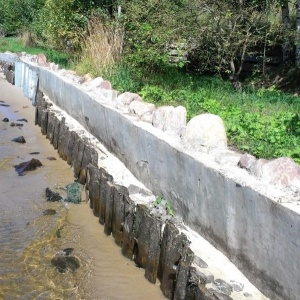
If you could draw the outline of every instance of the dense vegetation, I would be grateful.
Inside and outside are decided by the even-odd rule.
[[[288,82],[293,84],[285,87],[299,88],[299,82],[289,74],[299,74],[300,56],[300,22],[300,0],[296,1],[275,0],[271,1],[246,0],[175,0],[124,1],[102,0],[98,1],[82,0],[0,0],[0,38],[0,51],[10,50],[15,52],[26,51],[34,54],[44,52],[49,60],[57,62],[65,67],[75,68],[78,73],[89,73],[95,76],[103,76],[111,80],[115,89],[122,91],[128,90],[139,93],[145,100],[153,102],[157,105],[184,105],[187,109],[189,119],[202,112],[208,112],[220,115],[225,122],[228,138],[232,146],[260,157],[272,158],[282,156],[290,156],[300,164],[300,98],[295,91],[290,89],[290,93],[284,93],[278,88]],[[281,49],[281,63],[273,65],[268,54],[275,46]],[[249,57],[255,60],[251,73],[244,73],[245,66]]]

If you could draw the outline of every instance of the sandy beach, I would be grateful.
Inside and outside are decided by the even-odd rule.
[[[120,248],[115,245],[114,240],[103,233],[103,227],[93,215],[88,203],[84,201],[77,205],[60,202],[52,203],[46,202],[45,189],[48,187],[63,194],[65,185],[74,181],[72,168],[60,158],[47,139],[42,135],[39,127],[34,125],[35,109],[29,100],[23,97],[19,90],[5,81],[1,73],[0,84],[0,103],[8,106],[0,106],[0,202],[1,206],[0,219],[0,286],[0,299],[61,299],[94,299],[126,299],[131,300],[146,299],[165,299],[160,290],[158,284],[152,285],[144,277],[144,270],[137,268],[133,262],[123,257]],[[76,272],[59,273],[51,264],[51,260],[55,254],[65,248],[74,248],[74,255],[80,260],[81,266]],[[40,152],[33,157],[39,159],[43,166],[22,176],[18,176],[14,169],[15,165],[33,158],[32,152]],[[50,216],[43,216],[43,211],[48,208],[56,209],[57,213],[54,217]],[[26,143],[22,144],[10,141],[19,136],[24,136]],[[22,123],[24,126],[10,126],[11,122]],[[56,236],[57,229],[60,229],[60,237]],[[5,118],[9,118],[9,122],[1,121]],[[21,118],[28,121],[18,122]]]

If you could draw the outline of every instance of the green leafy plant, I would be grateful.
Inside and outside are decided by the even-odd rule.
[[[164,199],[160,196],[157,196],[154,203],[154,206],[159,206],[163,200]]]
[[[174,211],[169,202],[166,202],[165,206],[166,208],[167,214],[173,217],[174,215]]]
[[[158,206],[164,205],[166,212],[168,215],[173,217],[174,215],[174,211],[169,202],[163,199],[163,197],[159,196],[157,196],[153,204],[156,207],[160,207]]]

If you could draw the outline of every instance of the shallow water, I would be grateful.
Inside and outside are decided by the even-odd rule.
[[[84,202],[78,205],[60,202],[52,203],[46,202],[45,191],[46,187],[64,194],[64,186],[74,180],[72,170],[65,161],[61,160],[46,138],[40,134],[40,128],[34,125],[34,109],[29,101],[22,96],[20,91],[0,78],[0,100],[12,106],[8,107],[0,106],[0,299],[6,300],[17,299],[94,299],[165,299],[162,295],[158,286],[148,283],[144,277],[144,270],[136,268],[133,262],[123,257],[120,250],[114,243],[113,239],[104,235],[103,228],[92,214],[88,203]],[[74,272],[59,273],[51,263],[51,259],[59,252],[69,247],[74,248],[72,255],[78,258],[80,262],[80,268]],[[33,157],[39,159],[44,166],[19,177],[12,166],[29,160]],[[6,123],[1,120],[6,117],[15,123],[17,119],[26,118],[29,123],[23,122],[24,126],[20,128],[10,126],[10,122]],[[12,143],[12,139],[21,135],[25,136],[26,144]],[[44,216],[43,211],[49,208],[56,209],[56,215]],[[29,155],[29,153],[39,151],[38,155]],[[57,160],[48,160],[47,157],[55,157]]]

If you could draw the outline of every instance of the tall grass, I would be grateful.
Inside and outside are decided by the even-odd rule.
[[[113,69],[116,64],[120,63],[123,49],[123,31],[118,23],[112,23],[106,24],[104,19],[94,16],[92,16],[88,24],[88,30],[86,34],[83,38],[83,49],[76,69],[80,74],[89,73],[94,76],[98,76],[109,73]]]

